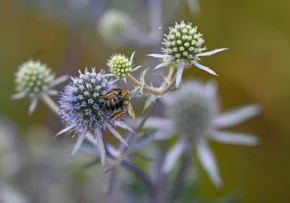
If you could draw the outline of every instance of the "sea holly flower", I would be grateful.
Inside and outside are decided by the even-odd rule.
[[[31,114],[35,109],[38,103],[39,98],[45,95],[57,95],[58,91],[54,90],[53,87],[67,80],[69,76],[65,75],[60,77],[56,79],[55,78],[54,74],[52,74],[50,69],[44,64],[38,61],[29,60],[21,65],[16,73],[16,77],[15,81],[17,94],[12,95],[12,99],[20,99],[26,97],[31,98],[31,103],[29,107],[29,114]]]
[[[191,23],[185,24],[183,20],[181,23],[177,23],[174,27],[169,28],[169,34],[165,36],[163,43],[164,47],[162,49],[163,54],[149,54],[149,56],[155,57],[163,60],[163,62],[155,67],[155,69],[167,66],[172,64],[178,67],[176,78],[176,87],[178,86],[181,80],[183,72],[185,67],[190,67],[194,65],[199,68],[210,73],[210,74],[217,75],[214,71],[207,67],[198,63],[200,56],[209,56],[225,50],[227,48],[216,49],[211,51],[203,52],[207,49],[203,46],[204,40],[201,33],[197,32],[197,27],[192,27]]]
[[[111,80],[103,71],[97,74],[93,68],[90,72],[87,68],[83,73],[79,70],[79,77],[72,77],[70,82],[60,94],[59,99],[60,114],[62,119],[68,126],[57,134],[58,135],[67,132],[74,132],[74,135],[78,136],[77,140],[71,155],[72,156],[77,152],[86,136],[89,132],[93,134],[96,140],[101,160],[103,165],[105,164],[105,152],[103,140],[102,130],[108,129],[114,136],[126,145],[126,142],[115,128],[117,126],[129,130],[131,130],[126,124],[122,123],[118,117],[113,119],[110,118],[112,112],[106,111],[104,107],[106,100],[101,97],[113,91],[113,88],[116,88],[115,81]]]
[[[130,59],[124,55],[120,54],[115,54],[109,59],[107,64],[110,69],[111,74],[116,77],[119,79],[123,79],[125,83],[126,81],[126,77],[132,72],[140,68],[141,66],[134,67],[133,62],[133,60],[135,53],[134,51],[131,55]]]
[[[250,105],[224,113],[220,113],[219,103],[216,96],[216,85],[211,82],[204,84],[197,82],[186,82],[179,91],[168,93],[164,98],[167,105],[167,118],[149,118],[144,126],[158,130],[155,136],[160,139],[170,138],[174,133],[178,133],[180,135],[178,140],[169,151],[166,156],[162,170],[165,174],[172,170],[181,154],[188,150],[195,149],[200,162],[212,181],[216,186],[220,186],[222,182],[214,155],[208,144],[208,140],[210,139],[221,143],[241,145],[254,146],[258,144],[258,139],[254,136],[248,133],[239,133],[223,131],[221,128],[234,126],[241,123],[246,120],[259,114],[260,110],[259,106],[255,105]]]

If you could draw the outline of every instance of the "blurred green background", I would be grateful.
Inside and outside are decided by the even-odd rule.
[[[219,75],[218,79],[195,68],[185,71],[185,78],[214,79],[218,81],[222,106],[226,109],[250,103],[257,103],[261,105],[263,113],[259,116],[234,129],[256,134],[261,140],[261,145],[255,148],[230,146],[212,143],[224,182],[224,189],[217,189],[211,185],[205,173],[201,171],[202,197],[218,197],[233,191],[239,191],[243,196],[241,202],[246,203],[261,202],[265,203],[280,202],[290,202],[290,160],[290,104],[290,70],[289,66],[290,52],[290,2],[285,0],[268,1],[258,0],[254,1],[250,0],[200,0],[201,12],[192,14],[187,5],[180,1],[184,5],[174,19],[166,20],[165,26],[172,25],[174,21],[185,20],[197,25],[203,34],[209,50],[221,47],[229,47],[230,50],[208,58],[203,58],[203,64],[211,66]],[[46,63],[58,74],[68,73],[73,75],[77,74],[77,69],[92,66],[103,68],[109,55],[116,51],[123,51],[128,54],[137,49],[136,63],[141,63],[144,55],[151,52],[151,49],[115,48],[109,47],[100,37],[92,23],[89,28],[83,27],[68,28],[64,22],[56,18],[49,18],[21,1],[1,0],[0,7],[0,90],[1,94],[0,105],[0,111],[1,115],[15,121],[21,130],[25,131],[32,125],[41,124],[54,126],[50,129],[53,134],[61,128],[57,118],[50,114],[47,108],[41,104],[32,117],[27,115],[29,100],[10,101],[10,96],[14,91],[14,74],[20,64],[31,58],[40,60]],[[170,9],[171,0],[164,4]],[[142,11],[143,6],[136,9]],[[69,149],[66,154],[69,159]]]

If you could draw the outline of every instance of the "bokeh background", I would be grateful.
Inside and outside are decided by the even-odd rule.
[[[123,52],[129,55],[133,50],[137,51],[135,63],[147,66],[152,63],[146,59],[145,54],[151,53],[151,49],[140,46],[116,46],[106,43],[97,30],[97,22],[104,12],[111,8],[121,9],[134,17],[145,31],[149,29],[148,14],[146,7],[147,0],[133,1],[96,1],[83,11],[75,11],[69,8],[65,1],[46,0],[0,0],[0,89],[1,94],[0,105],[0,160],[1,188],[0,199],[9,196],[11,203],[30,202],[104,202],[106,179],[98,167],[84,171],[80,167],[93,157],[81,153],[71,160],[69,158],[72,140],[68,138],[53,139],[53,135],[62,127],[59,121],[42,103],[31,117],[27,113],[29,103],[28,99],[16,101],[9,100],[14,91],[14,74],[20,64],[29,59],[38,59],[49,65],[58,75],[66,73],[76,75],[78,69],[93,66],[104,69],[109,55],[115,52]],[[224,184],[223,189],[216,189],[210,182],[204,172],[200,173],[201,197],[218,197],[234,192],[241,194],[241,203],[261,202],[266,203],[278,202],[282,203],[290,202],[290,143],[290,85],[290,70],[289,66],[290,52],[290,2],[285,0],[268,1],[258,0],[199,0],[199,9],[191,11],[188,2],[181,0],[163,0],[163,27],[172,26],[175,21],[185,20],[197,25],[204,36],[208,50],[221,47],[229,47],[231,50],[203,59],[203,64],[211,66],[220,76],[216,78],[195,68],[185,71],[185,79],[195,78],[203,80],[214,79],[218,81],[221,100],[224,109],[251,103],[259,103],[263,114],[234,129],[256,134],[261,140],[260,146],[254,148],[231,146],[211,143],[217,157]]]

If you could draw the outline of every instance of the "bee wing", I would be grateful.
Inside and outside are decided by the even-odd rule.
[[[130,116],[134,119],[135,119],[135,112],[134,111],[131,103],[129,103],[127,109],[128,107],[128,112]]]
[[[123,88],[122,91],[122,96],[129,95],[129,92],[127,88]]]

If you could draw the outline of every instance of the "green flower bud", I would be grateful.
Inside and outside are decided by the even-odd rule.
[[[165,38],[163,42],[164,48],[162,49],[164,54],[169,55],[170,55],[175,58],[176,62],[181,60],[190,63],[194,58],[196,54],[199,54],[205,50],[206,48],[202,47],[204,40],[201,34],[197,32],[197,27],[193,27],[190,23],[186,24],[182,21],[181,23],[177,24],[172,28],[168,28],[170,29],[169,35],[165,35]]]
[[[133,58],[135,53],[134,51],[131,55],[130,59],[124,55],[120,54],[115,54],[109,59],[107,64],[110,69],[111,73],[115,76],[120,79],[122,78],[126,83],[126,77],[132,72],[140,68],[142,66],[137,66],[136,68],[133,64]]]
[[[46,65],[38,61],[33,61],[31,60],[21,65],[17,73],[16,74],[16,88],[17,92],[25,92],[28,96],[33,97],[38,95],[43,92],[46,92],[50,87],[50,83],[54,80],[55,76],[51,73],[50,69],[48,69]]]

